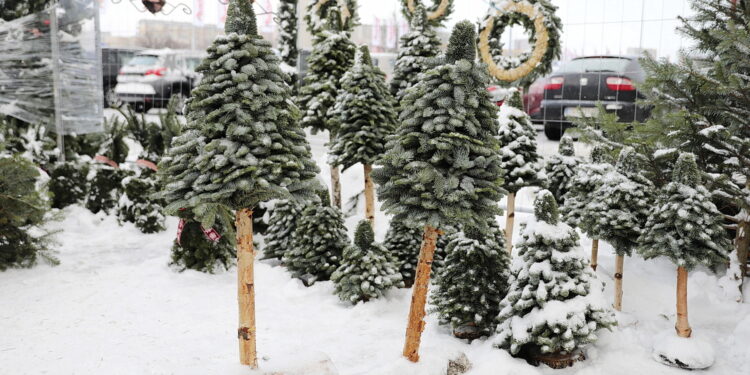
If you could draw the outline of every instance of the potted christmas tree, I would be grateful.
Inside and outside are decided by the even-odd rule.
[[[378,193],[385,211],[414,228],[423,227],[423,239],[418,261],[403,355],[412,361],[419,361],[418,349],[424,324],[425,306],[430,273],[438,235],[443,228],[457,224],[486,230],[488,219],[501,213],[497,203],[503,196],[499,147],[495,136],[498,130],[496,106],[491,101],[485,87],[490,83],[485,67],[475,61],[475,29],[469,21],[463,21],[456,25],[451,36],[447,52],[441,64],[425,73],[420,82],[407,92],[402,104],[401,124],[386,146],[387,152],[378,163],[383,166],[373,172],[373,178],[379,184]]]

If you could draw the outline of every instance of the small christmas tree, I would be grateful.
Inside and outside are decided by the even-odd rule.
[[[171,265],[182,271],[189,269],[195,270],[200,272],[213,273],[222,269],[227,270],[236,263],[236,253],[230,236],[222,236],[216,240],[209,238],[200,223],[194,220],[181,218],[181,224],[182,228],[178,238],[174,240],[171,252]],[[221,221],[217,221],[213,229],[218,233],[229,233],[232,231],[225,227]]]
[[[360,301],[365,302],[382,296],[389,289],[403,286],[403,282],[397,267],[389,258],[387,249],[380,244],[376,243],[371,225],[368,221],[362,219],[357,226],[353,244],[346,247],[343,253],[343,259],[341,264],[331,277],[335,285],[335,292],[342,301],[347,301],[355,304]]]
[[[286,251],[290,249],[293,241],[293,234],[296,229],[298,222],[304,208],[302,204],[294,200],[277,200],[270,211],[269,226],[264,238],[263,259],[282,259]]]
[[[640,171],[641,163],[633,148],[627,147],[621,150],[616,166],[616,170],[607,174],[603,178],[603,182],[589,197],[595,197],[596,202],[588,205],[586,216],[591,219],[581,221],[580,226],[583,231],[593,238],[601,239],[611,244],[616,252],[615,279],[615,299],[614,306],[616,310],[621,311],[622,305],[622,284],[624,261],[624,256],[631,254],[638,244],[637,241],[652,209],[653,193],[654,188],[651,182],[642,175]]]
[[[118,220],[121,222],[132,222],[142,233],[156,233],[165,230],[165,217],[163,213],[164,201],[159,199],[153,199],[152,197],[159,189],[159,185],[154,171],[147,169],[137,170],[134,175],[126,177],[121,182],[124,194],[120,196],[118,203]]]
[[[338,130],[337,123],[328,113],[335,104],[338,92],[341,87],[340,80],[347,71],[353,65],[356,48],[343,29],[337,8],[331,7],[328,14],[328,22],[326,28],[319,33],[315,35],[313,49],[307,61],[309,68],[303,84],[299,91],[298,100],[302,115],[300,122],[300,127],[310,127],[313,133],[325,130],[329,131],[329,140],[335,139]],[[331,180],[332,198],[334,206],[341,208],[341,191],[339,171],[338,167],[331,165]]]
[[[561,208],[561,212],[568,223],[573,226],[577,226],[592,239],[591,268],[596,271],[597,264],[599,240],[596,234],[589,231],[596,226],[597,217],[590,215],[593,210],[590,205],[598,204],[598,199],[593,198],[594,191],[604,183],[604,176],[614,171],[614,167],[610,162],[606,149],[600,145],[595,145],[591,152],[591,162],[581,164],[570,182],[568,191],[564,195],[565,203]],[[587,222],[582,224],[583,220]]]
[[[419,13],[416,11],[421,5],[427,13],[426,18],[429,25],[436,27],[442,26],[442,22],[451,15],[454,9],[454,0],[438,0],[432,1],[433,4],[428,7],[424,7],[422,4],[422,0],[400,0],[402,12],[406,19],[411,21],[414,17],[418,17]]]
[[[385,75],[378,67],[373,66],[367,46],[360,46],[354,65],[343,77],[340,82],[341,88],[330,114],[336,118],[338,131],[336,138],[332,140],[329,163],[334,166],[341,165],[344,170],[357,163],[362,163],[364,170],[365,218],[374,225],[374,187],[370,176],[372,165],[385,151],[385,140],[396,128],[397,116],[394,109],[395,103],[385,84]]]
[[[607,308],[603,293],[603,287],[592,270],[588,267],[585,256],[579,245],[579,238],[575,229],[560,221],[558,208],[553,196],[548,190],[539,192],[534,203],[535,220],[522,227],[521,240],[517,246],[519,261],[514,263],[511,273],[511,284],[507,295],[500,304],[500,312],[497,317],[498,323],[496,345],[515,355],[520,355],[539,360],[544,354],[552,354],[572,356],[581,348],[597,339],[596,331],[616,325],[614,314]]]
[[[504,172],[504,188],[508,191],[505,234],[508,252],[512,252],[512,238],[515,215],[515,196],[521,188],[532,186],[545,186],[547,182],[542,163],[542,159],[537,152],[536,131],[533,127],[529,116],[523,110],[522,100],[520,91],[513,88],[510,92],[510,98],[500,107],[499,120],[499,132],[497,138],[500,144],[501,165]]]
[[[639,240],[639,252],[647,259],[664,256],[670,259],[678,268],[677,303],[677,317],[676,332],[681,337],[690,337],[692,330],[688,324],[687,295],[687,273],[700,264],[710,269],[726,263],[732,244],[723,225],[723,215],[711,201],[711,194],[701,183],[701,177],[693,154],[681,153],[673,170],[672,182],[665,186],[656,200],[655,208],[648,217],[644,231]]]
[[[112,164],[94,164],[88,174],[89,187],[85,204],[86,208],[95,213],[102,211],[109,214],[115,210],[122,192],[122,186],[121,181],[134,173],[128,170],[119,168],[119,164],[125,162],[129,149],[125,141],[128,132],[126,123],[118,119],[109,122],[105,121],[105,129],[103,142],[99,145],[98,155],[102,156]]]
[[[297,47],[298,29],[298,21],[297,12],[298,0],[280,0],[278,12],[281,23],[279,28],[280,38],[280,47],[281,60],[290,67],[296,67],[299,53]]]
[[[383,244],[394,258],[394,260],[398,266],[404,282],[405,287],[410,288],[415,280],[417,264],[424,228],[414,228],[398,220],[393,219],[390,222]],[[447,252],[447,245],[452,234],[458,231],[451,226],[446,226],[443,235],[438,238],[436,245],[435,252],[431,268],[433,274],[443,266]]]
[[[388,150],[379,163],[383,167],[373,172],[373,179],[380,184],[378,191],[385,211],[414,227],[422,226],[424,230],[410,312],[404,355],[411,361],[418,361],[418,349],[424,324],[423,319],[430,272],[439,231],[448,225],[458,225],[486,230],[487,220],[501,213],[497,203],[503,196],[499,147],[495,136],[498,132],[497,107],[492,103],[486,90],[489,80],[486,70],[475,59],[475,28],[468,20],[455,25],[443,63],[425,73],[419,83],[409,90],[402,103],[401,124],[395,135],[389,138],[386,148]]]
[[[564,196],[570,188],[570,182],[576,172],[577,167],[581,164],[581,160],[575,156],[575,152],[573,140],[570,136],[563,136],[559,143],[558,154],[551,156],[545,167],[548,180],[548,188],[553,194],[555,198],[561,205],[564,204]]]
[[[87,158],[83,160],[79,159],[55,163],[49,172],[50,178],[48,187],[53,196],[52,199],[52,207],[60,209],[78,203],[83,202],[88,193],[87,176],[89,172],[90,159]]]
[[[415,13],[410,22],[410,31],[401,37],[398,51],[398,55],[394,69],[393,76],[390,82],[390,91],[396,100],[396,104],[399,104],[405,95],[407,89],[415,85],[419,79],[419,75],[427,70],[430,66],[430,61],[435,59],[439,53],[441,42],[433,28],[428,24],[424,7],[420,2],[416,7]]]
[[[436,291],[430,297],[440,320],[440,324],[451,326],[456,337],[472,339],[492,334],[495,328],[495,319],[499,312],[498,306],[508,290],[509,281],[510,256],[505,249],[504,236],[493,217],[489,224],[490,232],[457,232],[449,236],[445,265],[436,273]]]
[[[339,209],[330,205],[327,192],[322,192],[320,203],[316,202],[305,208],[297,222],[292,237],[289,250],[285,252],[282,261],[289,269],[295,277],[304,277],[307,284],[316,281],[330,280],[331,275],[341,264],[342,254],[349,242],[343,216]]]
[[[204,76],[193,92],[188,107],[188,122],[185,133],[176,138],[168,154],[171,160],[165,172],[166,186],[164,196],[168,204],[165,211],[173,215],[185,210],[206,228],[212,227],[219,218],[229,230],[234,212],[237,233],[238,259],[238,292],[240,312],[240,362],[256,368],[254,304],[252,209],[261,202],[271,199],[312,196],[318,185],[314,178],[318,170],[311,158],[310,147],[298,125],[298,112],[291,100],[291,90],[286,81],[289,77],[279,69],[279,61],[270,44],[259,35],[252,3],[244,0],[232,0],[229,5],[225,27],[227,35],[218,37],[208,49],[207,56],[195,70]]]

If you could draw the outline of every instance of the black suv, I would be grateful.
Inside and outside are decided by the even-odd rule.
[[[644,122],[651,112],[648,108],[636,104],[636,100],[643,99],[643,95],[636,89],[635,84],[642,82],[646,77],[637,57],[615,56],[591,56],[576,58],[564,64],[549,76],[545,84],[540,117],[543,119],[545,134],[550,140],[558,140],[567,128],[572,127],[571,118],[582,117],[595,117],[598,113],[597,103],[601,103],[605,111],[616,113],[620,122]]]
[[[115,93],[114,89],[117,84],[117,76],[122,66],[126,64],[128,60],[130,60],[138,50],[137,49],[117,48],[110,48],[104,47],[102,50],[102,71],[103,83],[104,101],[105,107],[119,107],[120,103]]]

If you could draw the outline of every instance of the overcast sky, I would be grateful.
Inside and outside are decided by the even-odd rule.
[[[686,43],[677,33],[675,28],[679,23],[676,16],[689,14],[688,0],[551,0],[558,8],[557,14],[563,22],[563,48],[570,54],[578,55],[607,53],[624,54],[631,48],[647,48],[656,50],[658,56],[674,56],[681,47],[687,47]],[[196,22],[196,14],[201,13],[198,5],[202,3],[202,23],[218,24],[222,0],[167,0],[168,6],[164,9],[171,14],[153,14],[139,12],[136,7],[143,9],[140,0],[98,0],[102,3],[101,30],[121,35],[134,35],[139,19],[155,19],[190,22]],[[372,24],[375,18],[400,18],[400,0],[359,0],[359,14],[363,24]],[[459,20],[477,21],[488,13],[490,0],[455,0],[455,12],[448,21],[449,27]],[[276,9],[279,0],[256,0],[256,12],[262,12],[260,7]],[[260,22],[273,26],[272,17],[260,16]],[[523,30],[515,27],[512,32],[514,39],[519,37]],[[190,8],[190,14],[186,14],[185,8]],[[421,0],[429,2],[440,0]]]

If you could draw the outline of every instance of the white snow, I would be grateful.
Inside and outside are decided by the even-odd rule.
[[[676,367],[692,369],[702,369],[710,367],[715,362],[715,354],[713,348],[708,342],[696,337],[684,338],[677,336],[674,330],[668,330],[660,334],[655,338],[653,352],[652,354],[655,360],[667,363]]]
[[[61,264],[0,272],[0,374],[123,374],[234,375],[280,371],[312,375],[315,364],[328,357],[341,375],[444,375],[447,361],[463,351],[474,365],[468,375],[628,375],[632,374],[677,375],[685,372],[653,361],[651,352],[655,335],[674,326],[675,286],[674,265],[663,259],[645,261],[636,255],[626,261],[624,313],[634,323],[599,332],[600,340],[586,351],[587,360],[563,371],[531,366],[492,346],[492,338],[467,342],[454,338],[447,328],[438,326],[435,315],[428,315],[417,365],[409,362],[401,356],[410,299],[410,289],[391,290],[385,298],[354,306],[339,301],[330,282],[319,282],[307,288],[274,263],[255,262],[259,364],[262,372],[252,372],[238,364],[237,339],[236,269],[210,276],[193,271],[177,272],[167,266],[178,220],[168,217],[166,232],[145,236],[129,223],[119,227],[115,216],[94,215],[80,206],[65,208],[63,221],[50,224],[50,229],[59,229],[57,249]],[[702,374],[745,375],[750,358],[750,303],[739,304],[723,297],[717,276],[698,270],[691,272],[688,286],[690,319],[696,337],[707,341],[715,350],[716,362]],[[603,295],[612,302],[614,255],[609,244],[600,243],[598,277],[607,284]],[[363,184],[362,167],[355,166],[342,173],[343,202],[361,192]],[[325,152],[326,132],[309,137],[316,161],[321,165],[323,181],[330,181]],[[531,207],[534,189],[522,189],[516,200],[517,207]],[[387,229],[387,217],[378,210],[376,217],[376,238],[381,241]],[[539,135],[540,151],[543,156],[556,153],[557,144]],[[514,237],[518,241],[521,223],[528,222],[530,215],[518,209]],[[345,219],[351,234],[362,213]],[[581,245],[587,255],[592,241],[582,236]],[[497,217],[502,227],[505,218]]]

